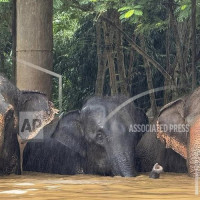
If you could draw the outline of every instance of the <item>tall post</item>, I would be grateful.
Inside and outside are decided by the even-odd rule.
[[[28,63],[36,65],[49,70],[52,70],[53,60],[53,29],[52,25],[53,11],[53,0],[17,0],[16,9],[17,7],[17,35],[16,56],[17,64],[16,71],[16,82],[19,89],[24,90],[36,90],[45,93],[50,98],[51,96],[52,84],[50,75],[30,67],[22,62],[17,61],[24,61]]]

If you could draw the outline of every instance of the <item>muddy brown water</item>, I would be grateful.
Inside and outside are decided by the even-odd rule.
[[[8,200],[17,199],[31,199],[42,200],[46,199],[50,200],[71,199],[85,199],[89,200],[112,199],[135,199],[139,200],[154,199],[200,199],[200,196],[195,195],[195,180],[189,177],[185,174],[180,174],[166,173],[162,174],[160,179],[149,179],[147,174],[142,174],[133,178],[111,177],[106,177],[86,175],[78,175],[72,176],[47,174],[27,172],[21,176],[12,175],[10,176],[0,177],[0,199]]]

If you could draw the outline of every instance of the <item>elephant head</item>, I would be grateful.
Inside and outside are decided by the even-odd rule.
[[[29,118],[29,115],[31,115],[31,119],[37,119],[37,124],[33,127],[31,129],[26,135],[20,135],[22,140],[24,141],[33,139],[39,132],[42,128],[48,124],[54,119],[54,115],[58,112],[58,110],[54,108],[53,103],[49,101],[46,95],[40,92],[36,91],[21,91],[21,94],[19,99],[18,110],[23,116],[23,118]]]
[[[14,114],[14,110],[13,106],[12,106],[6,102],[4,97],[0,94],[0,174],[12,174],[10,173],[20,174],[21,172],[20,167],[20,163],[19,159],[20,155],[19,146],[17,140],[17,129]]]
[[[15,112],[18,102],[18,98],[19,90],[5,78],[4,77],[0,75],[0,173],[3,174],[7,174],[14,173],[19,174],[21,173],[20,166],[20,154],[19,145],[17,141],[17,134],[18,128],[16,119],[17,113],[18,112]]]
[[[157,127],[158,127],[157,136],[162,141],[165,143],[167,148],[171,148],[178,153],[187,160],[187,164],[188,170],[189,175],[194,176],[196,172],[199,172],[200,164],[200,123],[200,102],[199,104],[200,96],[200,88],[198,88],[190,95],[184,98],[175,101],[167,105],[162,109],[158,118]],[[164,131],[162,127],[164,125],[167,127]]]
[[[20,148],[21,168],[22,170],[23,158],[23,152],[26,145],[28,141],[29,141],[37,136],[41,129],[51,122],[54,118],[54,116],[58,111],[58,110],[54,108],[53,103],[49,101],[46,95],[37,91],[21,91],[18,102],[18,108],[19,118],[18,120],[20,121],[19,126],[20,124],[19,129],[18,140]],[[28,126],[29,126],[28,130],[22,132],[22,128],[26,129],[26,125]],[[24,119],[29,120],[25,125],[25,123]]]
[[[4,152],[1,147],[7,143],[10,144],[5,148],[12,149],[13,147],[11,140],[19,143],[15,151],[18,152],[20,148],[20,156],[14,156],[18,161],[21,157],[21,169],[22,167],[23,150],[27,142],[36,136],[42,128],[53,120],[54,116],[57,111],[54,107],[52,103],[49,101],[45,95],[39,92],[33,91],[21,91],[16,87],[7,79],[0,75],[0,95],[1,99],[0,108],[1,123],[0,134],[1,138],[0,139],[0,153]],[[21,134],[20,130],[20,126],[21,122],[20,123],[21,113],[24,119],[29,119],[30,117],[28,114],[31,114],[31,119],[29,120],[36,119],[38,123],[35,127],[28,130],[25,135]],[[8,115],[12,121],[9,124],[9,129],[6,127],[7,117]],[[4,154],[0,159],[3,160],[10,160],[5,157],[9,154]],[[0,163],[5,163],[4,161]]]
[[[136,174],[134,163],[134,149],[141,136],[140,133],[129,133],[129,128],[131,124],[137,123],[147,123],[147,119],[144,113],[142,112],[133,105],[129,105],[123,108],[119,111],[110,119],[106,121],[105,120],[109,113],[126,100],[125,98],[119,97],[93,97],[86,102],[80,111],[72,111],[67,114],[60,120],[52,137],[79,154],[86,159],[85,173],[96,173],[106,175],[135,176]]]

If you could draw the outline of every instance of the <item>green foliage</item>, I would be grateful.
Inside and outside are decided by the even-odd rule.
[[[54,10],[55,9],[59,9],[63,6],[63,2],[60,0],[54,0],[53,3]]]
[[[130,10],[126,12],[124,16],[124,18],[129,18],[134,14],[135,10]]]
[[[165,45],[166,30],[169,24],[168,17],[168,8],[165,0],[114,0],[54,0],[54,15],[53,22],[54,44],[54,71],[63,75],[63,102],[64,110],[69,110],[82,107],[81,106],[85,98],[94,94],[95,83],[96,79],[97,69],[96,41],[95,28],[95,21],[101,14],[110,9],[116,9],[120,14],[120,18],[123,23],[123,29],[130,36],[139,34],[143,34],[146,39],[146,43],[148,54],[161,64],[162,66],[166,66],[166,43]],[[0,3],[0,53],[4,59],[4,67],[0,59],[0,71],[5,73],[10,78],[12,73],[11,53],[12,44],[11,31],[11,3]],[[131,95],[137,94],[147,89],[146,80],[142,57],[137,53],[133,66],[133,74],[132,91]],[[191,0],[175,0],[175,16],[179,22],[183,22],[191,17]],[[163,78],[157,70],[152,68],[155,87],[163,85]],[[125,67],[128,68],[130,56],[130,45],[124,40]],[[58,81],[56,78],[53,82],[53,101],[58,107]],[[171,43],[170,58],[172,62],[176,52],[176,47],[171,34]],[[197,0],[197,31],[200,31],[200,0]],[[107,72],[106,77],[106,85],[109,81],[109,77]],[[136,44],[140,45],[137,39]]]
[[[63,11],[55,13],[54,15],[53,26],[54,37],[54,41],[57,42],[57,37],[58,39],[62,39],[64,40],[63,42],[67,40],[72,39],[74,33],[79,27],[79,20],[74,14],[71,9],[71,12],[63,12]]]
[[[166,29],[168,22],[166,16],[166,7],[164,6],[164,2],[165,1],[161,0],[156,1],[150,0],[132,1],[126,0],[121,6],[118,10],[120,13],[120,18],[123,22],[127,21],[131,24],[135,24],[136,26],[136,33],[140,33],[148,35],[152,30],[162,31]]]
[[[12,12],[12,4],[7,2],[1,2],[0,5],[0,46],[0,72],[4,74],[6,74],[7,77],[11,78],[12,74],[12,60],[11,56],[12,50],[12,34],[11,36],[12,15],[11,10]]]
[[[11,4],[9,3],[0,3],[0,20],[1,18],[0,23],[0,50],[2,51],[6,50],[6,46],[7,48],[8,43],[10,43],[11,31]]]
[[[183,21],[188,19],[190,17],[191,13],[191,0],[184,0],[180,1],[176,1],[178,5],[175,11],[175,15],[177,16],[177,20],[180,22],[184,22]]]
[[[94,16],[89,16],[82,19],[78,25],[74,30],[73,37],[66,37],[62,36],[62,26],[60,26],[61,30],[57,32],[59,35],[54,34],[54,71],[58,73],[63,75],[63,109],[67,111],[73,109],[82,107],[81,106],[85,98],[94,94],[94,89],[96,78],[97,64],[96,49],[95,28],[93,22]],[[57,93],[58,89],[58,84],[57,80],[54,80],[53,97],[54,103],[58,106],[58,95]],[[65,20],[59,22],[65,24]]]
[[[122,20],[127,19],[134,15],[135,17],[137,16],[141,16],[143,15],[143,11],[140,9],[142,8],[141,5],[138,5],[134,6],[126,6],[119,9],[118,10],[120,13],[121,14],[120,19]]]
[[[146,42],[149,55],[159,62],[161,65],[165,66],[166,64],[165,56],[166,52],[165,39],[165,32],[169,24],[168,17],[168,10],[165,0],[139,0],[126,0],[122,1],[114,0],[87,0],[71,1],[57,0],[61,2],[56,8],[61,10],[65,13],[59,12],[59,19],[54,18],[54,38],[55,48],[54,55],[55,61],[54,70],[64,75],[63,85],[65,110],[67,110],[80,107],[84,98],[93,94],[94,90],[96,74],[97,72],[95,38],[95,32],[93,22],[95,23],[95,15],[98,16],[109,9],[117,9],[121,15],[120,18],[124,24],[124,29],[129,35],[136,34],[143,34],[147,40]],[[132,85],[132,95],[139,93],[147,89],[145,73],[144,71],[142,57],[137,55],[133,70],[137,75],[134,79]],[[178,21],[182,22],[190,17],[191,7],[191,0],[175,0],[176,6],[175,15]],[[153,68],[154,86],[156,87],[164,84],[163,79],[159,72]],[[124,44],[125,61],[126,69],[129,64],[129,58],[130,48],[128,44]],[[75,14],[75,18],[71,18],[69,14],[70,9],[72,9],[70,12]],[[175,51],[171,50],[171,58],[174,58]],[[84,13],[85,18],[82,21],[80,15]],[[95,13],[88,18],[86,16],[91,13]],[[172,40],[172,49],[176,49]],[[200,5],[199,0],[197,0],[197,5]],[[106,79],[108,82],[108,75],[106,75]],[[54,100],[58,98],[54,95]],[[197,10],[197,16],[199,16],[199,14]],[[73,20],[77,18],[77,22]],[[79,23],[81,20],[81,26]]]
[[[197,11],[196,15],[197,13],[196,21],[197,25],[197,29],[200,30],[200,0],[197,0]]]

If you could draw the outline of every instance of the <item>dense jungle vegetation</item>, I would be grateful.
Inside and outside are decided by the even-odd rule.
[[[145,96],[135,102],[146,111],[151,107],[155,116],[158,107],[178,97],[186,94],[195,89],[200,83],[200,0],[119,0],[54,0],[53,7],[54,11],[53,22],[53,40],[54,44],[53,53],[53,70],[63,76],[63,109],[67,111],[73,109],[80,108],[84,100],[88,97],[94,95],[114,95],[121,94],[129,96],[133,96],[145,91],[162,86],[170,86],[173,88]],[[0,2],[0,72],[3,73],[12,80],[15,81],[15,66],[12,58],[15,53],[13,50],[13,38],[15,33],[13,31],[13,8],[16,0],[5,2]],[[58,81],[53,79],[53,92],[52,97],[55,104],[58,105]]]

